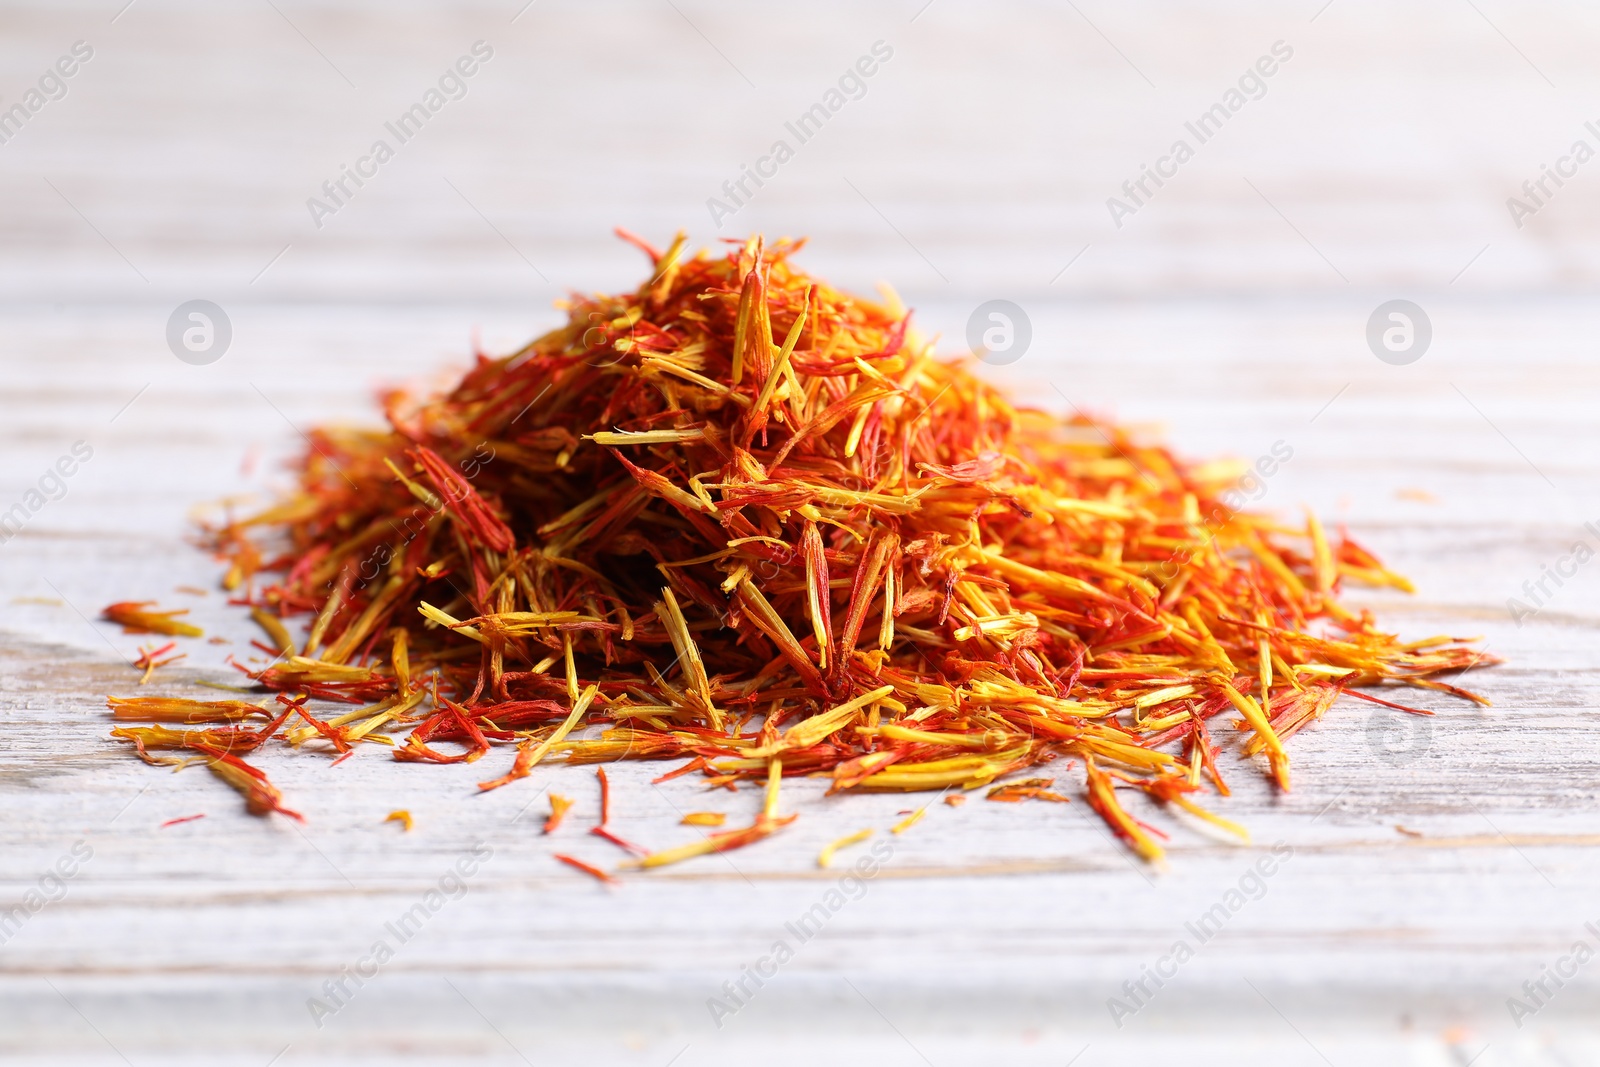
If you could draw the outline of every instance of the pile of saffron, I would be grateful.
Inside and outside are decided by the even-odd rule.
[[[689,253],[683,235],[664,251],[623,233],[652,259],[651,277],[634,293],[572,297],[566,324],[502,359],[483,357],[442,395],[386,394],[387,430],[316,429],[298,470],[299,491],[267,510],[213,530],[233,590],[269,637],[248,676],[276,702],[112,698],[118,737],[152,762],[200,761],[245,795],[250,812],[295,814],[247,756],[269,742],[344,758],[361,744],[389,745],[396,761],[485,764],[480,790],[514,787],[543,761],[675,760],[713,785],[764,784],[764,805],[751,824],[695,834],[681,846],[650,852],[607,833],[647,868],[755,843],[791,823],[778,801],[784,777],[826,776],[831,792],[989,790],[991,800],[1068,800],[1073,787],[1133,851],[1154,862],[1165,835],[1124,807],[1130,790],[1241,835],[1196,798],[1229,791],[1219,755],[1234,749],[1246,760],[1226,773],[1262,773],[1289,790],[1288,739],[1360,687],[1416,686],[1487,702],[1436,677],[1487,662],[1464,638],[1403,641],[1338,601],[1345,583],[1410,588],[1347,535],[1231,510],[1222,502],[1237,466],[1190,463],[1109,423],[1018,408],[959,361],[937,358],[893,296],[873,303],[835,290],[792,266],[799,242],[736,242],[725,254]]]

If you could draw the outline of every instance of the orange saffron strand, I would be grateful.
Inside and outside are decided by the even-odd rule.
[[[567,812],[574,804],[574,800],[553,792],[549,794],[551,813],[544,822],[542,832],[549,835],[559,826]]]
[[[604,871],[585,862],[568,855],[559,853],[552,853],[555,859],[600,881],[605,884],[611,885],[620,884],[619,880]]]
[[[167,635],[196,637],[203,636],[203,630],[190,624],[178,621],[177,617],[188,613],[188,608],[163,612],[144,610],[147,606],[155,604],[155,601],[124,602],[112,603],[103,609],[102,616],[107,620],[121,625],[124,633],[155,633]]]

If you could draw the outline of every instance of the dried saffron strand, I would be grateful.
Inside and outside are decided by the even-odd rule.
[[[344,731],[312,716],[300,703],[292,704],[294,712],[307,722],[310,728],[334,745],[335,749],[342,757],[351,753],[352,749]]]
[[[265,773],[230,754],[195,743],[194,748],[205,756],[208,768],[218,777],[231,786],[245,798],[247,809],[252,815],[265,816],[275,812],[289,816],[301,822],[306,821],[300,814],[282,806],[283,795],[271,784]]]
[[[164,821],[158,827],[164,829],[171,826],[192,822],[206,817],[205,813],[199,813],[197,814],[175,818]]]
[[[720,827],[726,824],[726,814],[719,812],[691,812],[684,815],[680,820],[680,825],[705,826]]]
[[[252,620],[256,622],[266,634],[279,654],[284,655],[292,654],[294,650],[294,641],[278,617],[258,606],[252,608],[250,613]]]
[[[924,805],[911,813],[891,827],[891,832],[897,835],[904,833],[921,821],[926,814],[929,805]]]
[[[1133,779],[1117,773],[1115,777],[1131,782],[1156,798],[1175,805],[1189,813],[1237,837],[1247,844],[1251,841],[1249,831],[1239,824],[1218,816],[1189,800],[1186,794],[1197,791],[1199,787],[1178,776],[1170,775],[1147,779]]]
[[[559,826],[567,812],[575,804],[572,799],[556,793],[550,792],[549,797],[551,812],[544,822],[542,830],[543,834],[550,834]]]
[[[1142,825],[1124,810],[1115,795],[1111,777],[1098,769],[1091,759],[1085,765],[1088,780],[1087,795],[1089,803],[1115,833],[1127,842],[1141,858],[1151,862],[1160,862],[1164,857],[1164,850],[1151,838]]]
[[[650,853],[633,864],[644,869],[667,865],[710,853],[728,851],[760,841],[777,830],[793,822],[797,816],[778,817],[776,813],[779,787],[782,775],[782,761],[775,757],[768,761],[768,778],[762,811],[751,826],[740,829],[709,834],[702,839],[676,848]]]
[[[997,799],[1045,787],[1005,780],[1059,756],[1083,757],[1090,804],[1133,849],[1154,860],[1160,846],[1116,801],[1119,782],[1205,819],[1194,791],[1227,793],[1209,720],[1232,709],[1245,719],[1226,744],[1245,755],[1262,754],[1279,789],[1291,785],[1285,741],[1358,687],[1406,685],[1480,699],[1436,677],[1496,662],[1455,638],[1402,641],[1339,602],[1346,584],[1410,587],[1341,529],[1284,524],[1223,503],[1241,470],[1226,463],[1190,463],[1111,424],[1018,408],[959,364],[935,358],[895,299],[861,301],[795,269],[796,242],[743,241],[724,255],[686,253],[682,235],[666,253],[651,251],[650,279],[633,293],[573,297],[565,324],[506,357],[484,358],[439,396],[386,395],[387,430],[313,429],[294,495],[258,515],[214,530],[215,543],[280,660],[249,669],[257,684],[293,697],[356,704],[363,720],[327,719],[346,738],[393,744],[397,760],[465,763],[506,744],[519,746],[511,771],[481,788],[511,784],[544,760],[675,759],[716,787],[766,780],[768,792],[756,821],[640,860],[647,867],[759,841],[794,817],[776,815],[781,775],[827,775],[831,793],[999,788]],[[124,727],[137,746],[188,747],[152,727]],[[309,619],[310,638],[296,654],[283,621]],[[466,746],[448,756],[434,742]]]
[[[591,828],[589,832],[593,835],[600,837],[637,856],[646,856],[650,855],[650,850],[621,838],[602,824]]]
[[[269,740],[292,713],[293,708],[286,708],[279,716],[253,731],[237,725],[229,725],[211,729],[177,730],[161,725],[116,727],[111,732],[112,737],[133,744],[141,758],[150,763],[165,763],[174,761],[153,758],[148,755],[148,749],[169,750],[189,749],[208,752],[219,749],[228,753],[251,752]]]
[[[1341,690],[1343,693],[1397,710],[1405,711],[1412,714],[1433,716],[1434,712],[1424,709],[1414,708],[1392,702],[1355,690]]]
[[[177,647],[174,641],[158,647],[154,646],[141,647],[140,656],[132,663],[136,669],[140,669],[143,673],[139,682],[140,686],[146,684],[157,667],[164,666],[185,658],[187,654],[166,655]]]
[[[1274,778],[1285,791],[1289,790],[1288,758],[1276,733],[1260,706],[1251,698],[1240,693],[1231,685],[1225,682],[1220,686],[1230,703],[1239,710],[1254,731],[1259,735],[1267,750]]]
[[[1048,788],[1055,783],[1053,778],[1030,778],[1010,782],[990,788],[985,795],[987,800],[1003,802],[1017,802],[1027,799],[1033,799],[1063,803],[1069,802],[1069,798]]]
[[[199,701],[180,698],[158,697],[141,697],[129,698],[109,697],[107,702],[114,718],[120,721],[195,723],[236,723],[252,716],[271,717],[262,706],[240,701]]]
[[[536,764],[558,743],[565,737],[582,717],[598,691],[598,686],[590,685],[574,703],[568,716],[555,732],[534,747],[526,740],[521,745],[511,770],[499,779],[479,783],[479,789],[485,791],[496,788],[528,775]]]
[[[817,862],[819,867],[826,868],[831,866],[834,855],[840,850],[849,846],[863,841],[872,836],[875,831],[871,828],[867,828],[837,839],[826,846],[819,854]]]
[[[583,861],[577,859],[569,855],[558,853],[552,853],[553,858],[606,884],[619,884],[619,880],[600,869]]]
[[[188,614],[188,608],[163,612],[143,610],[148,606],[155,604],[155,600],[134,602],[117,602],[105,607],[102,612],[103,618],[122,626],[124,633],[156,633],[168,635],[196,637],[203,636],[203,630],[190,624],[177,621],[177,616]]]

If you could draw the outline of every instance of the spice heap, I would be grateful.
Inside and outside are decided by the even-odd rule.
[[[894,298],[877,304],[836,291],[791,266],[799,243],[748,241],[725,255],[687,254],[682,235],[663,253],[625,234],[652,258],[652,278],[634,293],[573,298],[567,323],[510,356],[478,362],[443,396],[386,395],[389,430],[316,430],[292,499],[215,532],[228,575],[271,639],[272,663],[248,671],[282,706],[147,699],[113,700],[118,719],[199,726],[125,726],[113,732],[140,749],[190,750],[246,795],[252,812],[284,811],[278,792],[240,757],[272,739],[342,755],[361,743],[392,744],[395,760],[456,764],[508,750],[483,790],[514,784],[542,761],[681,760],[716,784],[764,780],[767,800],[755,821],[637,861],[647,867],[756,842],[794,819],[778,812],[782,777],[825,774],[834,792],[971,790],[1063,757],[1081,771],[1087,801],[1141,857],[1160,858],[1159,832],[1126,811],[1118,793],[1132,789],[1236,831],[1194,801],[1200,791],[1228,792],[1218,751],[1238,747],[1287,791],[1291,769],[1283,742],[1357,687],[1399,683],[1481,699],[1431,676],[1472,667],[1483,657],[1453,637],[1403,642],[1337,601],[1343,582],[1410,588],[1350,538],[1229,510],[1221,500],[1238,468],[1189,464],[1110,425],[1017,408],[957,362],[937,360]],[[1049,779],[1025,778],[992,799],[1064,799]],[[309,699],[357,704],[347,715],[318,719]],[[297,642],[285,622],[298,616],[310,627]]]

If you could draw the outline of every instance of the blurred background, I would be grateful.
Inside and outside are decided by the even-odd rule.
[[[815,268],[854,286],[891,278],[909,297],[966,299],[1001,292],[1030,300],[1344,296],[1392,289],[1479,297],[1582,292],[1592,277],[1597,206],[1583,174],[1518,230],[1504,204],[1597,120],[1589,57],[1600,14],[1582,4],[1403,3],[1216,4],[674,3],[190,3],[137,0],[132,3],[6,3],[1,99],[8,107],[78,40],[95,55],[4,149],[4,287],[8,301],[172,303],[203,291],[220,302],[524,303],[537,310],[566,289],[617,286],[640,268],[632,252],[608,237],[619,224],[657,242],[684,228],[700,243],[756,231],[812,237]],[[494,57],[335,215],[316,225],[305,204],[367,149],[478,40]],[[1170,182],[1117,228],[1105,203],[1182,137],[1197,151]],[[786,129],[877,44],[890,57],[805,145]],[[706,202],[782,138],[796,151],[738,213],[714,226]],[[1275,47],[1289,58],[1203,146],[1185,129]]]
[[[186,543],[195,506],[230,497],[269,498],[310,424],[377,419],[374,390],[385,383],[446,381],[475,351],[508,352],[561,320],[552,303],[572,291],[633,289],[649,266],[614,226],[664,247],[680,229],[699,247],[756,233],[810,238],[799,264],[849,290],[890,283],[949,355],[962,354],[974,310],[996,298],[1016,304],[1031,326],[1027,348],[985,370],[1032,405],[1112,416],[1162,434],[1186,455],[1293,455],[1252,497],[1289,515],[1313,505],[1418,581],[1417,598],[1367,598],[1407,630],[1485,633],[1512,665],[1486,683],[1499,704],[1550,732],[1593,721],[1594,572],[1548,588],[1532,625],[1517,626],[1510,603],[1600,517],[1595,433],[1600,215],[1600,8],[1563,0],[1307,0],[1295,3],[617,0],[450,3],[274,0],[0,1],[0,514],[80,441],[93,455],[0,546],[0,693],[13,717],[43,706],[50,658],[71,651],[81,666],[132,656],[135,641],[92,619],[101,604],[215,585],[215,563]],[[1560,831],[1572,840],[1539,854],[1436,851],[1395,877],[1383,851],[1307,858],[1302,889],[1268,898],[1236,952],[1212,957],[1221,977],[1172,994],[1142,1034],[1107,1030],[1103,1001],[1238,871],[1201,859],[1157,891],[1079,822],[1072,840],[1098,853],[1083,876],[906,883],[862,906],[849,937],[814,955],[766,1022],[712,1044],[682,968],[736,975],[751,946],[718,933],[716,908],[591,957],[545,929],[475,999],[500,1020],[536,1017],[555,1053],[665,1064],[692,1031],[701,1063],[750,1055],[773,1033],[804,1049],[818,1017],[838,1022],[838,1050],[872,1047],[884,1062],[948,1062],[999,1046],[1025,1062],[1125,1063],[1163,1049],[1222,1063],[1244,1052],[1289,1062],[1596,1063],[1593,979],[1576,982],[1534,1029],[1508,1028],[1504,999],[1575,937],[1593,879],[1595,745],[1580,733],[1551,750],[1472,718],[1442,723],[1424,762],[1363,759],[1365,713],[1305,739],[1307,793],[1283,804],[1245,790],[1268,841],[1279,817],[1297,833],[1395,837],[1384,798],[1400,797],[1431,834],[1485,834],[1475,804],[1496,802],[1495,833]],[[265,1063],[280,1043],[273,1022],[244,1023],[265,988],[210,980],[251,971],[223,948],[151,957],[116,934],[128,876],[55,925],[0,949],[0,994],[17,1056],[109,1056],[91,1016],[141,1063],[187,1049],[182,1027],[125,993],[134,975],[164,1004],[200,1005],[249,1031],[237,1062]],[[62,793],[31,770],[14,772],[16,892],[60,849]],[[193,299],[217,305],[230,337],[209,363],[180,360],[168,324]],[[1420,308],[1429,341],[1389,360],[1368,339],[1375,311],[1397,299]],[[398,975],[370,1026],[421,1026],[435,987]],[[284,1018],[304,1022],[295,962],[320,953],[309,933],[283,942]],[[209,632],[244,642],[250,627],[216,596],[185,603]],[[1076,849],[1001,832],[956,858],[1012,849],[1010,861]],[[457,1023],[432,1021],[388,1052],[444,1057]],[[499,1043],[484,1030],[463,1056],[513,1061],[541,1038]],[[185,930],[185,898],[161,893],[153,936]],[[883,1010],[873,1016],[830,981],[854,968]],[[1056,915],[1045,931],[1010,917],[1079,901],[1102,916]],[[1132,894],[1148,910],[1131,935],[1107,919]],[[625,1005],[642,1020],[624,1041],[601,1004]],[[160,877],[200,877],[199,853],[183,853]],[[228,646],[191,649],[190,666],[220,668]],[[76,1016],[33,977],[71,984]],[[424,970],[467,966],[445,943]],[[321,1054],[358,1055],[360,1028]],[[1275,988],[1268,1013],[1240,976]],[[591,900],[574,913],[602,925],[607,911]]]

